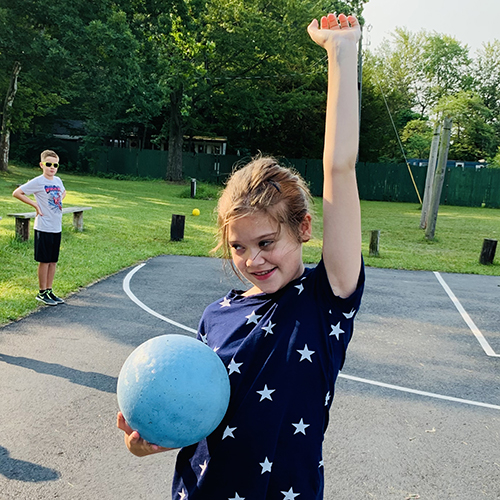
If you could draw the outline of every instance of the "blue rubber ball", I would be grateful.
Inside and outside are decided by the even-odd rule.
[[[118,404],[128,424],[148,442],[170,448],[176,448],[190,445],[198,442],[214,431],[224,417],[228,406],[230,394],[230,385],[227,370],[218,355],[210,348],[198,340],[187,336],[170,334],[152,338],[135,349],[126,360],[119,374],[117,389]]]

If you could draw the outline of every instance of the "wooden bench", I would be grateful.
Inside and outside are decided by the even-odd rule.
[[[9,213],[8,216],[16,218],[16,224],[15,231],[17,236],[23,241],[29,240],[30,226],[30,219],[35,218],[36,216],[36,212],[28,212],[26,213]],[[76,231],[83,231],[83,212],[92,209],[92,207],[64,207],[62,210],[62,214],[73,213],[73,225]]]

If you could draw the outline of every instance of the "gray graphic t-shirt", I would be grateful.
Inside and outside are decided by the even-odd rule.
[[[57,233],[62,231],[62,200],[65,189],[61,179],[55,175],[51,181],[42,175],[40,175],[19,187],[27,195],[34,195],[43,215],[35,218],[34,228],[40,231],[52,233]]]

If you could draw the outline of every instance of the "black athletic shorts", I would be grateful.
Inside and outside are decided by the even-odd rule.
[[[34,257],[36,262],[47,263],[54,263],[58,261],[61,238],[61,233],[51,233],[35,230]]]

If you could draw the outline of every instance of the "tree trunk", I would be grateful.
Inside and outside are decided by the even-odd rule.
[[[183,92],[183,88],[181,87],[170,94],[170,127],[169,134],[168,157],[168,163],[166,175],[166,180],[173,181],[179,181],[183,178],[182,155],[183,138],[182,123],[181,108]]]
[[[21,66],[19,62],[15,62],[13,68],[8,91],[4,102],[1,128],[0,133],[0,171],[7,171],[8,167],[10,144],[10,117],[13,103],[17,89],[17,81],[18,75],[21,69]]]

